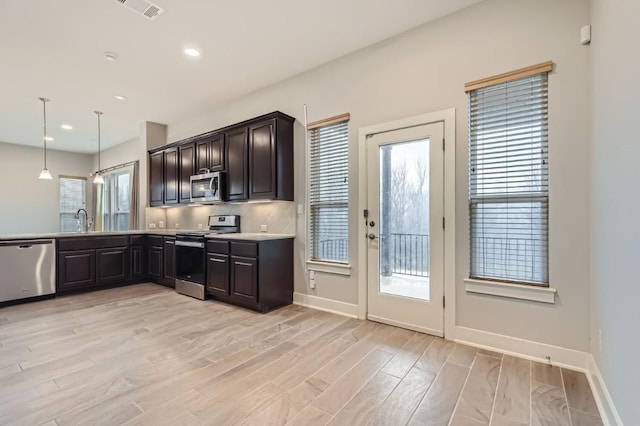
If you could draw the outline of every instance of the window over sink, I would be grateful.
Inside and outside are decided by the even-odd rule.
[[[83,223],[80,221],[84,219],[76,219],[75,215],[78,209],[86,208],[86,185],[87,179],[83,177],[60,176],[59,181],[60,203],[60,232],[77,232],[82,230]]]
[[[126,231],[132,229],[136,229],[135,222],[135,218],[137,215],[135,211],[137,178],[135,176],[136,172],[134,164],[103,172],[104,184],[97,185],[95,189],[94,201],[95,209],[95,230],[100,231]]]

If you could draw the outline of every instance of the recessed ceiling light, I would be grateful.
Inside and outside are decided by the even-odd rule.
[[[104,52],[104,57],[109,61],[113,61],[117,60],[119,56],[117,53],[109,51],[105,51],[107,52]]]
[[[200,51],[194,48],[186,48],[185,47],[184,52],[187,56],[194,57],[198,57],[201,55]]]
[[[125,101],[128,99],[124,96],[118,95],[115,95],[114,98],[120,101]]]
[[[73,130],[73,126],[68,124],[62,124],[60,127],[65,130]]]
[[[51,142],[49,141],[54,141],[54,138],[49,136],[48,136],[44,138],[45,140]]]

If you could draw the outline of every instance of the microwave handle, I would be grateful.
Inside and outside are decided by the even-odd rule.
[[[219,184],[217,175],[216,177],[213,177],[210,182],[210,188],[212,195],[218,194]]]

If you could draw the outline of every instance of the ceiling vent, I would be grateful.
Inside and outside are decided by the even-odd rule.
[[[162,8],[145,0],[116,0],[117,2],[122,4],[126,6],[130,9],[143,16],[150,20],[153,20],[164,11]]]

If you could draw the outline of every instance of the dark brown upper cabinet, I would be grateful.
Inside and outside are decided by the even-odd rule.
[[[249,126],[249,199],[293,200],[294,191],[293,180],[293,118],[277,112],[274,118],[266,120],[257,121]]]
[[[179,200],[179,173],[178,150],[176,146],[172,148],[169,148],[164,151],[164,205],[178,204]]]
[[[206,137],[195,142],[196,150],[196,172],[200,173],[202,169],[207,169],[211,171],[225,171],[225,151],[224,134],[220,133],[215,135]]]
[[[227,174],[226,178],[227,184],[227,200],[234,201],[246,200],[248,197],[248,143],[247,139],[248,127],[243,127],[229,131],[225,134],[226,146],[226,152]]]
[[[269,121],[253,125],[249,127],[249,173],[250,177],[249,188],[249,198],[254,199],[271,199],[276,197],[276,171],[277,167],[276,160],[275,134],[276,124],[275,120],[269,120]]]
[[[199,173],[203,169],[226,172],[226,192],[225,201],[266,200],[293,200],[294,187],[293,182],[293,130],[294,118],[279,112],[274,112],[250,120],[190,138],[150,152],[150,206],[185,204],[190,202],[190,175]]]
[[[195,143],[188,143],[179,146],[179,202],[182,204],[188,204],[191,200],[191,191],[190,178],[194,173],[195,175],[196,155]]]
[[[164,202],[164,152],[160,151],[151,154],[149,164],[149,197],[151,206],[161,206]]]

